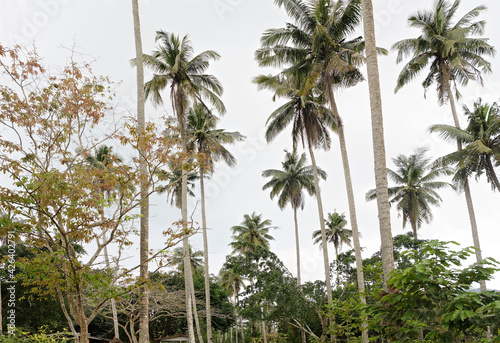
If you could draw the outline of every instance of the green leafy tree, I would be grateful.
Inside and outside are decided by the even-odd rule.
[[[133,218],[134,211],[140,204],[138,192],[127,185],[138,183],[138,172],[118,166],[111,172],[89,168],[86,159],[95,148],[96,128],[102,118],[108,115],[109,105],[108,81],[104,78],[97,77],[73,64],[65,68],[62,74],[53,76],[42,66],[36,53],[22,52],[18,49],[7,50],[2,47],[0,51],[0,66],[2,73],[3,84],[11,84],[12,88],[5,86],[0,89],[0,125],[13,131],[0,139],[1,170],[13,181],[0,187],[0,211],[11,213],[24,223],[24,229],[18,233],[26,243],[39,249],[33,259],[17,261],[24,271],[19,276],[21,281],[34,286],[32,290],[38,297],[51,296],[57,298],[73,335],[82,342],[87,342],[89,324],[99,313],[102,307],[113,295],[110,279],[99,280],[91,276],[91,269],[102,254],[104,247],[113,241],[127,244],[128,218]],[[102,188],[118,189],[118,197],[108,205],[109,211],[102,212]],[[84,257],[78,246],[98,242],[97,246]],[[115,134],[99,130],[100,142],[110,142]],[[157,150],[158,156],[169,154],[168,150],[160,147],[152,140],[151,147]],[[97,293],[91,294],[86,291],[96,285],[102,286]],[[135,139],[125,135],[119,135],[125,143]],[[90,301],[94,306],[90,309],[86,307]],[[77,337],[76,324],[81,330]],[[102,244],[102,236],[109,238]],[[96,182],[99,178],[107,183]],[[145,157],[151,158],[149,150]]]
[[[295,149],[292,153],[285,150],[285,159],[282,163],[282,170],[269,169],[262,172],[262,176],[267,178],[271,177],[271,180],[264,185],[263,190],[271,188],[271,199],[277,196],[279,209],[284,209],[289,202],[294,212],[295,233],[297,260],[297,272],[298,284],[301,285],[300,262],[300,254],[299,233],[297,217],[297,208],[303,209],[305,201],[304,196],[304,189],[312,196],[315,192],[313,170],[312,166],[306,166],[306,156],[304,152],[300,157]],[[318,167],[318,175],[325,180],[328,174]]]
[[[492,340],[483,338],[489,326],[493,332],[498,332],[500,319],[500,293],[492,291],[478,293],[472,290],[472,285],[482,280],[492,279],[494,273],[499,271],[498,262],[492,259],[483,260],[481,265],[476,263],[466,268],[460,265],[475,252],[473,248],[467,248],[456,251],[447,248],[450,243],[435,241],[423,244],[416,250],[410,250],[404,253],[413,263],[405,269],[392,271],[389,281],[391,292],[382,292],[380,299],[369,308],[372,315],[371,331],[386,339],[402,342],[428,341],[433,342],[491,342]],[[492,342],[500,341],[500,336],[496,335]]]
[[[449,174],[449,168],[438,166],[432,167],[431,163],[431,159],[426,157],[427,149],[418,149],[415,153],[408,156],[400,155],[392,160],[398,169],[394,171],[388,168],[388,177],[398,185],[388,189],[390,198],[390,204],[396,204],[397,209],[403,217],[403,229],[409,221],[413,232],[414,239],[418,239],[417,233],[417,229],[420,228],[423,222],[429,223],[433,218],[431,206],[439,206],[442,199],[436,191],[451,186],[449,183],[436,180],[441,176]],[[377,195],[375,190],[370,190],[366,195],[366,200],[371,200],[375,199]]]
[[[87,160],[98,144],[138,146],[138,133],[133,122],[127,121],[118,132],[107,132],[100,126],[102,118],[108,118],[111,107],[109,103],[111,86],[107,78],[93,76],[89,71],[72,63],[56,76],[43,67],[36,53],[0,47],[0,66],[2,83],[12,85],[0,88],[0,124],[8,132],[0,140],[0,168],[12,181],[0,186],[0,212],[10,213],[23,223],[23,229],[18,231],[19,239],[38,249],[33,258],[16,261],[23,273],[18,275],[19,281],[32,286],[31,290],[37,298],[56,297],[73,336],[83,343],[87,342],[89,324],[97,317],[107,301],[117,295],[112,281],[126,276],[129,270],[123,270],[115,277],[97,277],[93,272],[107,245],[115,243],[122,249],[129,244],[130,221],[135,218],[141,205],[141,193],[134,186],[139,184],[141,172],[128,166],[117,164],[111,169],[90,168]],[[148,163],[148,170],[163,167],[171,154],[172,142],[160,136],[153,124],[148,124],[147,135],[148,146],[143,156]],[[114,195],[103,201],[103,189],[113,190]],[[84,244],[92,249],[81,250]],[[147,178],[156,181],[153,174]],[[75,332],[78,325],[80,333]]]
[[[495,169],[495,165],[500,165],[500,111],[499,106],[495,103],[491,104],[483,104],[480,98],[474,105],[472,112],[466,105],[463,109],[468,121],[468,125],[464,130],[448,125],[435,125],[430,128],[431,132],[439,133],[445,140],[464,143],[466,145],[463,149],[444,156],[439,161],[446,165],[455,165],[457,169],[453,180],[460,185],[471,176],[475,174],[477,178],[485,172],[487,180],[491,185],[493,189],[500,191],[500,183]]]

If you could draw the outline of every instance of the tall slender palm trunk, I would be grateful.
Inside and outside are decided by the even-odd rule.
[[[235,319],[236,323],[235,328],[235,342],[238,343],[238,338],[239,340],[238,333],[238,318],[239,320],[238,312],[235,305]],[[231,342],[233,342],[232,335],[232,330],[231,333]]]
[[[188,238],[189,235],[188,230],[187,196],[187,174],[183,166],[183,171],[181,179],[181,203],[182,225],[183,233],[184,271],[185,291],[186,309],[186,313],[188,328],[188,335],[189,343],[195,343],[195,337],[193,321],[193,307],[191,294],[191,290],[193,287],[193,278],[191,265],[190,250]],[[188,152],[184,128],[180,128],[184,159],[182,164],[184,165],[186,157]]]
[[[245,342],[244,329],[243,320],[241,314],[239,318],[240,322],[240,327],[242,342],[243,343]]]
[[[242,343],[246,342],[245,341],[244,334],[244,330],[243,321],[241,316],[239,316],[240,324],[241,335],[242,339]],[[238,305],[239,303],[239,298],[240,297],[236,296],[236,301]],[[238,318],[235,319],[238,320]]]
[[[267,337],[266,326],[263,314],[264,314],[263,306],[261,302],[260,307],[261,321],[262,333],[263,343],[267,343]]]
[[[204,255],[204,270],[205,288],[206,310],[207,339],[207,343],[212,343],[212,328],[211,315],[210,292],[210,279],[209,268],[208,245],[208,239],[206,219],[205,195],[204,182],[204,169],[201,165],[199,168],[200,178],[201,200],[202,227],[203,233]]]
[[[476,256],[476,260],[479,264],[482,260],[482,254],[480,244],[479,234],[477,224],[473,203],[470,189],[468,179],[466,179],[463,186],[470,221],[473,240],[474,247],[476,248],[475,254]],[[446,67],[444,67],[445,73],[445,85],[448,96],[450,101],[450,105],[454,122],[456,128],[460,129],[460,125],[457,113],[454,96],[451,90],[448,74],[446,72]],[[482,280],[480,283],[480,288],[481,292],[485,292],[487,289],[486,285],[486,281]],[[458,151],[462,151],[462,144],[459,142],[457,142],[457,147]]]
[[[331,85],[328,87],[329,91],[331,109],[337,123],[337,134],[339,138],[339,142],[343,166],[345,182],[348,200],[349,211],[352,233],[353,233],[352,238],[354,246],[359,297],[362,304],[366,306],[365,286],[361,250],[357,220],[356,210],[350,168],[344,132],[344,126],[337,107]],[[369,339],[367,330],[368,324],[365,313],[362,316],[362,343],[368,343]],[[337,269],[337,282],[338,284],[339,274]],[[338,254],[335,259],[338,261]]]
[[[201,329],[197,307],[197,303],[195,293],[194,287],[194,283],[191,283],[191,294],[193,309],[195,324],[199,343],[203,343],[204,342],[202,334]]]
[[[301,266],[300,259],[300,252],[299,233],[297,215],[297,209],[295,206],[293,208],[294,214],[295,234],[296,242],[297,268],[297,272],[298,284],[300,287],[301,283],[301,277],[300,264]]]
[[[3,333],[3,319],[2,314],[3,310],[2,297],[2,288],[1,290],[2,285],[1,278],[0,280],[0,335],[4,334]]]
[[[137,107],[138,143],[140,160],[139,164],[140,176],[140,198],[141,202],[140,211],[141,215],[140,222],[140,278],[142,283],[140,295],[140,306],[139,343],[149,343],[149,293],[146,281],[148,279],[149,227],[149,210],[147,166],[145,158],[146,154],[145,152],[146,144],[144,140],[145,120],[145,103],[143,59],[138,0],[132,0],[136,57],[137,67]]]
[[[411,225],[414,238],[415,241],[418,240],[417,229],[417,224],[415,220],[411,220],[410,223]]]
[[[327,299],[329,304],[333,303],[331,284],[329,261],[327,246],[326,231],[324,219],[324,215],[318,175],[316,162],[314,154],[313,148],[310,142],[308,144],[313,170],[313,175],[315,187],[317,203],[320,225],[322,240],[322,247],[324,263],[325,280],[327,295]]]
[[[372,133],[374,157],[376,189],[379,224],[381,240],[382,260],[385,287],[387,284],[389,274],[394,268],[393,244],[392,237],[390,215],[386,161],[384,135],[382,106],[378,65],[376,43],[374,28],[373,6],[371,0],[362,0],[363,14],[363,21],[366,52],[368,81],[370,98]]]

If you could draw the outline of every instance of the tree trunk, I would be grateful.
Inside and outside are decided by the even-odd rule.
[[[83,314],[83,318],[80,318],[81,321],[82,319],[83,325],[80,326],[80,328],[79,343],[88,343],[89,340],[88,325],[87,325],[85,316]]]
[[[187,199],[187,174],[184,168],[185,159],[182,161],[182,169],[183,171],[181,179],[181,203],[182,223],[183,235],[184,269],[185,292],[186,306],[186,313],[188,328],[188,333],[189,343],[195,343],[195,337],[193,321],[193,315],[192,310],[193,306],[190,291],[193,287],[193,280],[191,264],[189,241],[188,240],[189,233],[188,226]],[[185,134],[185,127],[180,127],[183,154],[186,159],[188,152]]]
[[[239,317],[240,321],[240,327],[241,333],[242,343],[245,343],[244,330],[243,321],[241,316]]]
[[[481,266],[480,261],[482,261],[482,254],[480,246],[480,242],[476,218],[470,189],[468,180],[466,179],[463,186],[470,221],[474,247],[476,248],[476,260]],[[443,67],[445,82],[446,91],[447,91],[450,102],[454,123],[456,128],[460,129],[460,124],[459,122],[455,104],[455,100],[450,87],[449,78],[446,67]],[[480,282],[480,288],[481,292],[485,292],[487,289],[485,279]],[[457,147],[458,151],[462,151],[462,146],[460,142],[457,142]]]
[[[205,196],[204,183],[204,169],[201,165],[199,169],[200,175],[201,203],[202,225],[203,234],[204,252],[204,269],[205,287],[206,309],[207,340],[207,343],[212,343],[212,330],[211,315],[210,292],[210,279],[209,268],[208,245],[208,238],[206,220]]]
[[[203,343],[204,342],[202,334],[200,325],[199,318],[196,301],[194,286],[194,282],[193,284],[192,282],[191,293],[193,308],[194,317],[199,343]]]
[[[366,306],[365,285],[363,268],[360,241],[360,236],[358,228],[355,202],[347,150],[344,132],[344,128],[343,123],[337,108],[331,84],[328,88],[330,95],[330,100],[331,108],[337,122],[337,134],[339,138],[339,143],[343,165],[344,175],[347,194],[350,218],[352,233],[353,233],[352,237],[355,254],[357,278],[359,297],[362,304]],[[365,315],[363,315],[362,326],[362,343],[368,343],[369,338],[367,329],[368,323]],[[337,283],[338,281],[338,270],[337,272]]]
[[[80,328],[79,343],[87,343],[89,335],[88,332],[88,323],[87,318],[85,314],[84,307],[82,290],[81,285],[81,281],[79,286],[78,284],[74,291],[76,296],[75,306],[76,304],[76,314],[77,316],[76,321]]]
[[[149,343],[149,297],[148,288],[145,282],[148,278],[148,258],[149,246],[148,242],[149,230],[149,207],[148,190],[147,165],[144,156],[146,156],[145,149],[144,135],[145,123],[145,104],[144,81],[143,59],[138,0],[132,0],[134,27],[135,44],[137,67],[137,107],[138,143],[140,159],[139,165],[140,173],[141,211],[140,226],[140,277],[142,284],[140,303],[140,333],[139,343]]]
[[[313,168],[313,175],[315,187],[316,195],[319,217],[320,225],[322,240],[322,246],[324,263],[325,279],[327,294],[328,303],[330,304],[333,302],[331,284],[329,261],[327,246],[326,232],[324,218],[324,214],[323,209],[318,175],[316,162],[312,145],[309,143],[308,145],[312,164]]]
[[[2,283],[0,278],[0,335],[3,335],[3,319],[2,314],[3,310],[2,297]]]
[[[389,274],[394,268],[393,245],[392,238],[389,201],[385,149],[382,106],[375,35],[374,28],[373,8],[371,0],[362,0],[365,44],[366,48],[367,69],[370,99],[371,113],[372,133],[374,156],[376,190],[379,224],[381,240],[382,261],[384,277],[384,283],[387,289],[387,283]]]
[[[296,244],[297,264],[297,274],[298,284],[300,287],[301,283],[301,272],[300,268],[301,264],[300,259],[300,245],[299,240],[300,242],[299,235],[298,223],[297,216],[297,208],[295,207],[293,208],[294,214],[295,233],[296,239]],[[303,328],[301,328],[301,335],[302,343],[306,343],[306,337],[305,332]]]
[[[294,216],[295,231],[296,245],[297,265],[297,272],[298,284],[300,287],[301,283],[301,279],[300,262],[300,250],[299,237],[299,233],[297,217],[297,208],[293,206]]]
[[[240,326],[242,341],[242,343],[245,343],[244,333],[244,329],[242,317],[241,316],[239,317],[240,321]],[[237,304],[239,304],[239,298],[237,295],[236,298]],[[236,320],[238,319],[237,317]]]
[[[112,314],[114,327],[114,336],[119,339],[119,325],[117,315],[116,301],[113,297],[110,301],[111,303]],[[107,246],[108,245],[104,245],[103,249],[106,266],[106,268],[112,272],[113,281],[114,283],[114,273],[111,269],[108,252],[107,250]],[[106,236],[107,235],[103,234],[103,243],[105,244],[106,240]]]
[[[262,331],[263,343],[267,343],[267,339],[266,326],[263,315],[263,306],[261,302],[260,306],[261,316],[261,323]]]
[[[412,229],[412,230],[414,237],[415,242],[418,238],[417,229],[417,224],[415,220],[411,220],[410,222]]]
[[[340,283],[339,276],[338,259],[338,247],[336,244],[334,247],[335,251],[335,255],[336,269],[336,285],[337,289],[338,289],[340,285],[338,284]]]
[[[328,304],[330,305],[333,303],[330,272],[329,261],[327,246],[326,232],[324,218],[324,214],[323,209],[320,189],[319,185],[319,181],[316,162],[312,145],[308,141],[309,150],[312,164],[313,168],[313,175],[315,187],[318,210],[319,215],[320,225],[322,240],[322,245],[324,264],[325,276],[325,280],[327,295]],[[334,339],[334,335],[331,335],[331,339]]]

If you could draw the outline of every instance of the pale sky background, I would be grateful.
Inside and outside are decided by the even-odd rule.
[[[263,30],[283,26],[288,19],[284,11],[276,6],[272,0],[139,0],[144,53],[150,53],[155,47],[155,32],[160,29],[182,35],[189,34],[196,53],[209,49],[218,51],[223,58],[212,64],[209,72],[221,80],[225,89],[223,98],[228,111],[219,124],[221,128],[242,133],[248,140],[229,148],[238,159],[238,167],[231,169],[219,164],[212,180],[207,181],[207,214],[211,272],[216,274],[230,251],[228,245],[231,241],[230,227],[241,222],[244,214],[260,213],[281,229],[272,232],[275,239],[270,246],[295,276],[295,240],[293,230],[293,215],[290,206],[281,212],[276,203],[269,199],[269,192],[260,190],[265,182],[261,175],[263,169],[280,169],[284,149],[291,149],[290,130],[286,131],[271,144],[266,145],[263,135],[266,119],[279,104],[272,102],[271,93],[259,90],[250,81],[256,74],[273,72],[258,68],[253,57]],[[108,76],[114,81],[123,81],[118,90],[119,107],[123,114],[135,113],[135,71],[128,63],[135,54],[131,4],[130,0],[0,0],[0,42],[4,45],[18,44],[28,46],[34,43],[47,64],[61,66],[67,62],[72,46],[88,61],[96,60],[92,65],[95,74]],[[393,91],[401,66],[395,63],[396,53],[387,56],[379,57],[388,167],[393,167],[391,158],[401,154],[411,154],[416,147],[428,147],[431,156],[438,157],[452,151],[455,147],[428,133],[428,126],[440,123],[453,124],[449,105],[438,107],[434,88],[429,89],[426,100],[421,85],[424,74],[395,95]],[[365,192],[374,187],[373,156],[367,81],[353,88],[337,92],[339,111],[344,119],[361,239],[365,259],[380,247],[376,202],[365,202]],[[473,244],[464,196],[447,189],[442,193],[443,205],[434,209],[434,221],[419,230],[420,237],[428,239],[454,240],[467,247]],[[378,46],[388,48],[398,40],[417,36],[418,32],[407,27],[407,17],[419,9],[431,7],[433,0],[375,0],[374,5]],[[484,257],[500,258],[500,198],[482,178],[479,182],[472,181],[471,186]],[[328,180],[321,184],[325,213],[336,210],[349,216],[337,136],[332,136],[332,150],[317,153],[317,162],[328,174]],[[322,254],[318,246],[313,246],[311,236],[319,227],[315,198],[307,198],[305,210],[298,213],[302,254],[302,279],[307,280],[324,279]],[[497,101],[500,94],[500,59],[496,56],[492,61],[493,74],[484,76],[484,88],[473,82],[467,89],[460,88],[463,95],[458,107],[469,106],[479,97],[489,102]],[[180,211],[166,204],[165,196],[156,196],[151,201],[150,245],[154,248],[161,248],[161,231],[180,218]],[[463,0],[459,15],[480,4],[488,5],[488,10],[480,17],[488,22],[484,36],[490,38],[490,44],[500,49],[499,23],[500,3],[493,0],[475,1]],[[403,234],[401,219],[392,208],[392,235]],[[148,105],[148,117],[154,120],[166,110],[171,114],[170,108],[156,109]],[[203,249],[201,233],[191,239],[194,248]],[[500,290],[500,275],[487,285]],[[138,244],[132,247],[129,254],[138,260]],[[200,218],[198,205],[195,218]],[[461,125],[467,121],[461,115]],[[335,258],[331,248],[329,257]],[[196,200],[190,204],[192,211]]]

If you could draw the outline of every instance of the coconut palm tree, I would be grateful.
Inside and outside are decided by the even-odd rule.
[[[327,128],[333,126],[333,121],[328,109],[324,105],[323,99],[319,95],[318,88],[311,88],[307,94],[302,94],[302,86],[307,76],[303,69],[288,73],[282,73],[275,76],[269,76],[261,75],[255,78],[254,82],[262,89],[268,89],[274,92],[274,98],[282,97],[288,100],[285,104],[281,106],[272,113],[267,121],[266,140],[270,142],[292,122],[292,138],[294,149],[301,141],[303,146],[308,145],[313,171],[313,175],[320,225],[323,241],[323,254],[325,274],[325,282],[327,289],[328,302],[333,302],[331,291],[331,282],[324,220],[321,193],[319,186],[319,179],[317,166],[314,153],[314,148],[330,149],[330,136]]]
[[[179,247],[175,249],[171,257],[170,256],[169,264],[174,267],[181,274],[179,275],[185,276],[185,265],[186,255],[189,255],[189,263],[192,276],[200,272],[204,269],[203,262],[203,251],[197,251],[193,252],[192,246],[189,244],[189,249],[187,254],[184,253],[183,247]],[[198,338],[199,342],[203,342],[197,307],[197,302],[195,293],[194,284],[192,288],[185,290],[187,294],[190,294],[192,301],[195,323]]]
[[[485,21],[474,21],[486,8],[485,6],[478,6],[468,12],[459,19],[453,22],[456,13],[460,5],[460,0],[456,0],[451,3],[445,0],[437,0],[432,10],[420,11],[409,17],[409,25],[420,30],[422,34],[416,38],[399,41],[393,45],[393,49],[398,50],[397,62],[401,62],[406,56],[411,56],[410,60],[404,67],[398,78],[395,92],[416,77],[430,63],[430,70],[422,84],[425,90],[435,83],[437,87],[437,93],[440,105],[449,100],[455,127],[460,128],[455,102],[455,96],[459,96],[458,90],[454,96],[450,84],[466,85],[470,79],[481,81],[481,72],[491,72],[491,65],[482,56],[493,56],[495,52],[494,48],[487,43],[487,39],[483,38],[471,37],[483,34]],[[470,188],[467,179],[463,185],[469,215],[477,262],[482,260],[479,237]],[[486,292],[486,283],[481,281],[481,290]],[[457,141],[457,149],[462,150],[461,143]]]
[[[233,253],[245,254],[246,252],[257,253],[263,249],[265,250],[269,250],[269,241],[275,239],[269,234],[269,230],[277,227],[271,227],[271,220],[262,220],[262,214],[258,215],[254,212],[252,215],[244,214],[244,219],[240,225],[231,227],[233,234],[233,240],[230,244],[233,249]],[[263,343],[267,343],[266,326],[263,317],[263,306],[261,302],[260,306]],[[254,286],[252,280],[252,288]]]
[[[244,216],[244,220],[238,225],[231,227],[231,231],[233,232],[233,242],[229,243],[233,250],[233,254],[237,253],[241,254],[250,251],[255,251],[256,247],[258,247],[269,250],[269,241],[274,240],[274,238],[269,233],[269,229],[275,229],[277,228],[271,225],[271,220],[262,220],[262,214],[258,215],[254,212],[250,215],[246,214]]]
[[[372,135],[374,156],[375,174],[375,179],[377,195],[377,204],[380,234],[381,238],[382,263],[384,276],[384,282],[386,286],[389,277],[389,273],[394,269],[394,262],[390,213],[387,176],[382,106],[376,42],[375,35],[375,26],[373,12],[373,5],[371,0],[362,0],[362,7],[365,47],[367,71],[371,112]],[[363,337],[363,342],[369,341]]]
[[[164,180],[168,182],[167,185],[158,187],[157,191],[161,194],[167,193],[167,201],[170,201],[170,205],[174,205],[181,210],[182,202],[182,177],[185,173],[187,177],[187,195],[191,197],[195,197],[194,191],[195,185],[195,181],[199,179],[199,174],[195,171],[182,172],[181,165],[180,161],[171,160],[168,164],[169,168],[169,172],[162,170],[158,173],[159,180]]]
[[[211,75],[204,73],[210,65],[210,61],[217,60],[220,56],[215,51],[207,50],[195,56],[188,36],[180,38],[174,34],[163,31],[157,31],[156,40],[161,45],[150,55],[143,55],[144,65],[154,72],[152,79],[145,84],[146,97],[150,96],[155,104],[163,103],[161,91],[170,85],[170,97],[172,105],[178,123],[181,139],[183,155],[188,156],[187,141],[185,130],[185,117],[190,102],[206,107],[204,101],[208,101],[222,115],[225,111],[225,106],[220,99],[223,89],[218,79]],[[184,249],[188,252],[188,234],[187,225],[188,221],[187,206],[187,175],[183,174],[182,179],[182,198],[181,207],[183,228],[185,232],[183,242]],[[188,330],[190,341],[194,342],[194,332],[192,322],[191,305],[187,291],[186,293],[186,301],[188,324]],[[189,257],[186,253],[185,272],[186,289],[192,288],[192,277],[189,265]],[[207,340],[211,343],[211,336]]]
[[[257,51],[256,56],[262,66],[270,65],[275,66],[292,65],[291,69],[307,67],[308,71],[308,76],[303,85],[302,94],[306,93],[310,88],[317,84],[322,91],[329,104],[335,123],[334,129],[338,135],[342,160],[351,221],[354,234],[354,242],[357,268],[358,272],[358,283],[361,300],[364,304],[364,280],[354,197],[344,131],[344,126],[337,107],[334,95],[334,89],[353,86],[364,79],[358,68],[364,61],[364,57],[360,53],[364,48],[364,43],[361,37],[349,38],[361,20],[361,0],[343,1],[321,0],[306,2],[299,0],[293,1],[274,1],[279,5],[284,7],[288,14],[294,21],[294,25],[288,24],[286,28],[276,29],[266,31],[261,40],[262,48]],[[378,51],[386,53],[382,48]],[[368,341],[364,336],[363,341]]]
[[[300,260],[300,254],[299,233],[297,217],[297,208],[303,209],[305,201],[304,196],[304,189],[311,195],[315,193],[313,171],[312,166],[306,166],[306,157],[305,153],[299,156],[295,149],[291,152],[285,151],[285,159],[282,163],[282,170],[269,169],[262,172],[262,176],[267,178],[271,176],[271,180],[263,186],[263,190],[271,188],[270,198],[278,197],[278,206],[283,210],[289,202],[294,212],[295,235],[296,239],[297,269],[298,284],[301,285]],[[324,181],[328,175],[322,169],[318,168],[318,174]]]
[[[408,156],[400,155],[396,158],[392,159],[397,168],[395,171],[388,169],[388,177],[397,185],[388,189],[391,204],[396,204],[397,209],[403,217],[403,229],[409,221],[413,232],[414,239],[418,241],[417,229],[420,228],[423,222],[429,223],[433,218],[431,206],[439,206],[442,200],[437,191],[447,187],[452,187],[449,183],[436,180],[441,176],[449,174],[449,169],[445,167],[437,166],[432,167],[430,158],[426,157],[427,149],[417,149],[415,153]],[[377,195],[375,190],[370,190],[366,196],[366,200],[375,200]]]
[[[223,268],[220,272],[220,277],[223,288],[229,290],[229,295],[234,299],[235,311],[235,316],[236,320],[240,319],[240,326],[241,332],[242,342],[245,342],[244,333],[244,329],[242,319],[238,312],[239,296],[241,290],[246,288],[245,283],[246,280],[240,275],[236,273],[233,269],[229,268]],[[238,325],[236,325],[236,343],[238,343]]]
[[[460,185],[472,175],[475,174],[477,178],[485,172],[487,180],[491,185],[493,190],[500,191],[500,183],[495,168],[495,164],[500,166],[500,108],[497,103],[489,104],[483,104],[481,98],[474,103],[474,107],[472,111],[466,106],[463,107],[464,113],[468,119],[468,125],[464,131],[453,126],[445,125],[435,125],[430,128],[430,131],[439,133],[444,139],[466,144],[463,150],[457,151],[442,157],[439,161],[446,165],[456,165],[457,169],[453,180]]]
[[[432,9],[419,11],[408,18],[409,26],[421,30],[421,34],[418,38],[404,39],[394,44],[392,50],[398,50],[397,63],[401,63],[405,57],[411,57],[402,70],[398,78],[395,90],[396,92],[415,78],[425,68],[430,65],[429,71],[422,84],[425,90],[433,84],[437,85],[437,93],[440,104],[450,101],[455,126],[460,127],[455,104],[455,95],[459,95],[458,90],[454,96],[451,88],[452,84],[466,85],[471,79],[482,82],[481,72],[491,72],[491,64],[482,57],[482,55],[493,56],[495,52],[494,48],[488,44],[486,38],[478,38],[473,36],[482,35],[484,31],[485,21],[473,21],[487,8],[483,5],[478,6],[471,10],[454,22],[453,21],[460,4],[460,0],[456,0],[452,2],[445,0],[437,0]]]
[[[198,273],[203,270],[203,252],[198,250],[193,252],[192,246],[190,244],[189,248],[190,264],[193,275]],[[174,251],[169,261],[169,265],[173,266],[181,275],[184,275],[184,256],[185,258],[183,247],[177,247]]]
[[[333,213],[329,213],[325,220],[327,228],[327,238],[328,242],[333,244],[335,249],[335,253],[336,261],[338,260],[338,255],[344,243],[351,247],[351,242],[353,235],[352,230],[346,228],[347,222],[345,218],[345,214],[340,214],[335,211]],[[314,244],[318,244],[321,243],[321,230],[315,230],[312,235]],[[337,269],[337,285],[339,285],[339,273]]]
[[[205,194],[204,180],[206,173],[211,174],[214,169],[214,162],[219,159],[225,162],[229,166],[236,166],[236,160],[232,154],[224,147],[224,144],[232,144],[238,141],[242,141],[245,137],[238,132],[228,132],[223,129],[217,129],[218,118],[209,112],[202,106],[194,106],[188,112],[186,134],[188,137],[188,146],[189,150],[196,151],[198,155],[199,165],[199,173],[201,197],[201,203],[202,225],[204,248],[204,268],[205,288],[207,328],[207,337],[212,337],[211,313],[210,298],[210,281],[208,251],[208,239],[206,219]]]
[[[146,156],[145,149],[144,135],[145,125],[145,101],[144,78],[143,57],[138,0],[132,0],[132,6],[134,27],[135,49],[137,68],[137,109],[138,147],[139,156]],[[147,174],[147,164],[145,158],[140,158],[139,166],[140,174],[140,198],[141,202],[140,211],[141,215],[140,222],[140,278],[144,281],[148,279],[149,244],[148,245],[149,231],[149,196],[148,198],[149,188]],[[149,343],[149,302],[148,289],[145,282],[141,289],[140,306],[140,332],[139,343]],[[87,337],[80,337],[82,342],[87,342]]]

